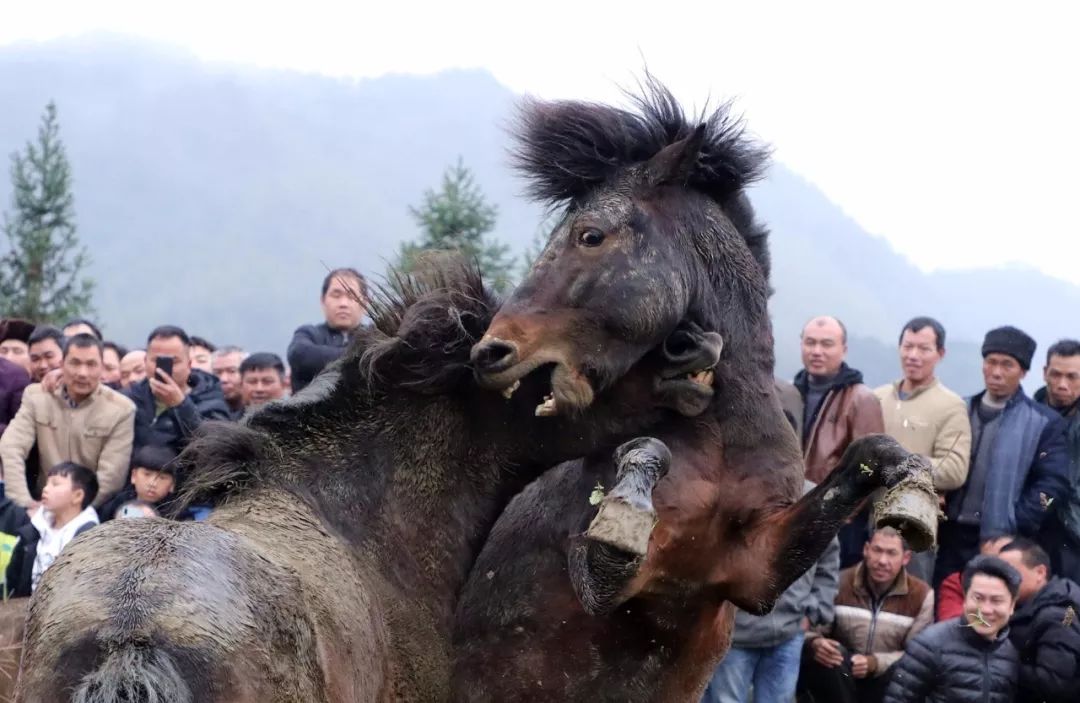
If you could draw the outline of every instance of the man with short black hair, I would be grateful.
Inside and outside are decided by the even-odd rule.
[[[62,332],[65,337],[72,337],[78,334],[88,334],[103,342],[103,336],[99,328],[92,322],[84,318],[77,318],[69,321],[63,327]]]
[[[121,390],[121,371],[120,366],[121,360],[127,352],[125,348],[111,341],[105,341],[103,344],[103,367],[102,382],[115,390]]]
[[[824,633],[810,632],[806,637],[800,681],[804,696],[817,703],[849,702],[872,703],[881,700],[889,680],[889,671],[900,658],[907,643],[933,621],[934,593],[925,582],[907,573],[905,569],[911,557],[911,552],[901,535],[891,527],[876,529],[864,547],[864,561],[841,572],[839,590],[835,603],[835,621]]]
[[[152,331],[148,337],[145,366],[147,378],[128,389],[128,395],[136,405],[135,428],[135,449],[150,444],[169,446],[178,453],[187,445],[195,429],[205,420],[229,420],[229,412],[218,381],[212,374],[190,368],[190,339],[183,329],[175,326],[161,326]],[[171,365],[171,374],[161,367]]]
[[[965,616],[937,623],[927,628],[910,642],[887,689],[884,703],[1013,703],[1019,664],[1018,652],[1009,639],[1009,620],[1015,608],[1021,577],[1009,564],[994,556],[979,555],[964,568],[962,582],[965,594]]]
[[[1055,571],[1080,584],[1080,341],[1067,339],[1057,342],[1049,348],[1044,373],[1045,386],[1035,393],[1034,399],[1059,413],[1066,425],[1065,435],[1069,483],[1068,491],[1046,522],[1040,541],[1048,547]]]
[[[9,318],[0,322],[0,358],[4,358],[24,368],[29,376],[33,373],[29,356],[29,339],[35,328],[33,324],[21,319]]]
[[[244,414],[244,402],[242,392],[240,366],[247,357],[247,353],[241,348],[237,346],[226,346],[215,351],[212,360],[212,366],[213,372],[220,382],[224,398],[229,407],[232,418],[238,420]]]
[[[310,383],[328,364],[341,356],[360,325],[366,310],[368,295],[366,280],[357,270],[349,268],[339,268],[328,273],[322,284],[321,301],[325,322],[315,325],[304,325],[297,329],[288,348],[287,356],[291,370],[292,391],[297,392]]]
[[[935,369],[946,353],[945,343],[946,333],[941,323],[931,317],[916,317],[903,326],[899,341],[902,378],[894,383],[879,387],[874,391],[882,406],[885,432],[893,437],[908,451],[926,457],[932,466],[934,487],[940,494],[961,487],[967,477],[971,442],[971,428],[964,400],[941,383],[935,376]],[[934,567],[934,550],[914,555],[908,571],[927,581],[932,580]]]
[[[43,326],[37,326],[29,339],[29,353],[31,368],[31,375],[34,382],[39,383],[52,371],[59,369],[62,364],[65,339],[61,331],[53,327]]]
[[[200,370],[209,373],[213,373],[212,362],[212,357],[216,349],[215,345],[204,338],[192,335],[191,338],[190,354],[191,358],[191,368]]]
[[[67,341],[62,361],[60,384],[50,392],[41,384],[33,384],[25,389],[21,407],[0,440],[0,456],[6,493],[18,505],[28,508],[35,506],[35,497],[43,486],[47,468],[66,462],[75,462],[95,472],[100,489],[98,496],[99,505],[121,489],[126,479],[133,439],[134,407],[130,399],[100,383],[102,342],[91,335],[79,334]],[[39,466],[27,466],[27,460],[35,444],[39,455]]]
[[[964,485],[947,496],[946,519],[939,532],[939,552],[935,572],[935,584],[960,568],[976,553],[981,542],[1003,536],[1037,537],[1052,505],[1067,496],[1068,468],[1063,421],[1056,412],[1028,398],[1021,387],[1021,382],[1030,366],[1037,345],[1031,337],[1015,327],[1000,327],[987,333],[982,349],[985,390],[968,400],[973,441],[969,474]]]
[[[240,365],[242,395],[245,408],[249,408],[282,398],[285,394],[285,374],[284,363],[276,354],[265,352],[250,354]]]
[[[998,555],[1020,573],[1021,581],[1018,597],[1019,605],[1010,622],[1010,639],[1019,652],[1020,662],[1017,703],[1074,703],[1080,700],[1080,587],[1070,579],[1052,576],[1049,556],[1036,542],[1025,538],[1018,538],[1004,547]]]

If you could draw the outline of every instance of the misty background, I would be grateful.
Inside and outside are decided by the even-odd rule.
[[[78,232],[93,258],[89,273],[96,281],[96,317],[109,339],[140,347],[151,327],[170,322],[215,342],[283,353],[296,326],[320,320],[317,289],[328,267],[353,266],[377,280],[404,241],[419,233],[408,211],[460,156],[499,215],[495,234],[520,256],[532,245],[545,213],[520,195],[524,185],[507,169],[508,127],[517,95],[484,70],[452,70],[430,75],[354,79],[205,62],[181,50],[109,34],[0,47],[0,155],[9,155],[34,137],[46,102],[56,100],[63,142],[71,162]],[[777,348],[777,375],[789,379],[799,368],[798,332],[805,319],[822,313],[839,316],[851,332],[849,361],[875,385],[897,377],[896,341],[900,326],[913,315],[932,314],[948,329],[948,355],[938,375],[962,395],[981,388],[979,344],[986,329],[1012,323],[1032,334],[1040,344],[1027,388],[1037,387],[1046,347],[1061,336],[1080,336],[1080,287],[1027,267],[963,268],[925,273],[876,235],[866,231],[811,183],[777,161],[751,196],[761,219],[770,226],[774,295],[771,304]],[[0,210],[10,210],[10,181],[0,178]]]

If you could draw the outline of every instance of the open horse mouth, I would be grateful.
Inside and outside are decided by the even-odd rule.
[[[559,347],[542,347],[534,349],[523,359],[517,344],[486,335],[473,349],[472,359],[478,383],[484,387],[499,391],[508,401],[521,386],[524,379],[544,367],[553,366],[550,375],[550,390],[535,408],[536,416],[549,417],[583,409],[591,405],[595,398],[596,391],[587,374],[570,363],[566,351]],[[706,333],[696,328],[679,328],[669,336],[660,349],[663,362],[655,389],[660,397],[675,398],[680,390],[690,389],[687,395],[711,398],[715,376],[713,369],[718,362],[723,345],[723,339],[717,333]]]

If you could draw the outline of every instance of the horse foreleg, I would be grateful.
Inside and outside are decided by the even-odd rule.
[[[584,533],[571,537],[568,558],[569,575],[575,593],[586,612],[595,615],[608,613],[634,595],[633,583],[646,556],[650,536],[658,517],[652,501],[652,492],[658,481],[668,472],[671,456],[665,444],[653,438],[638,438],[620,446],[614,454],[617,467],[616,484],[600,501],[599,511]]]
[[[817,561],[845,521],[852,517],[878,488],[889,489],[881,502],[902,509],[879,512],[878,524],[896,527],[916,550],[924,550],[932,546],[936,532],[937,508],[930,478],[930,465],[924,458],[908,453],[893,438],[883,435],[872,435],[861,438],[850,445],[838,465],[822,483],[796,503],[774,515],[762,524],[751,539],[754,553],[762,556],[741,582],[745,585],[735,602],[741,607],[762,612],[770,610],[776,599],[800,576]],[[759,567],[763,561],[768,568]]]

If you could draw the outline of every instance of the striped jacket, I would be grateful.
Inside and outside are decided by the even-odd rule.
[[[835,603],[835,620],[825,634],[838,641],[852,654],[869,655],[872,675],[880,676],[902,656],[909,641],[922,630],[933,622],[934,594],[928,584],[902,570],[891,590],[879,599],[875,598],[866,584],[862,562],[841,572],[839,590]]]

